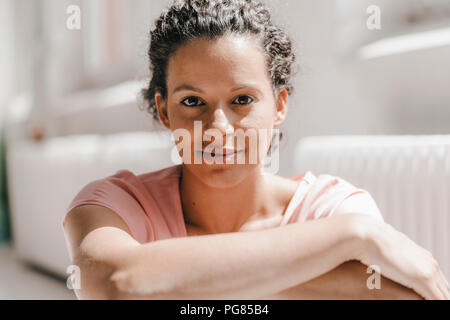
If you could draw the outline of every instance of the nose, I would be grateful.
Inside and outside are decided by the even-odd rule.
[[[211,118],[211,123],[208,129],[213,129],[218,130],[224,135],[228,135],[233,133],[234,131],[234,127],[227,116],[222,108],[219,108],[215,109]]]
[[[212,113],[209,124],[205,129],[204,135],[209,137],[210,141],[214,141],[215,145],[224,146],[228,146],[233,143],[234,127],[222,108],[216,108]],[[222,141],[215,141],[216,139],[215,137],[217,134],[222,135]]]

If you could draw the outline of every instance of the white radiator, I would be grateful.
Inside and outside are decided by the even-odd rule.
[[[310,170],[316,175],[326,173],[339,176],[353,184],[369,191],[377,203],[387,223],[404,233],[421,246],[432,252],[447,278],[450,278],[450,135],[405,135],[403,136],[322,136],[304,138],[298,142],[295,152],[295,172],[300,173]]]

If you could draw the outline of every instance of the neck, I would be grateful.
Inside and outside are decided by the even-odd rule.
[[[267,176],[260,167],[257,167],[238,184],[228,188],[216,188],[206,184],[203,182],[182,164],[182,173],[180,189],[181,191],[181,200],[185,222],[208,233],[218,233],[237,232],[245,222],[257,215],[266,215],[272,199],[267,196],[270,192],[268,189]]]

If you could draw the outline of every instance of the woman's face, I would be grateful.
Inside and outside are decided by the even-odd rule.
[[[269,147],[272,135],[272,128],[280,126],[287,112],[287,90],[281,89],[275,98],[273,94],[272,83],[267,71],[264,55],[255,40],[238,36],[227,36],[212,40],[196,39],[181,47],[173,54],[169,61],[167,77],[167,100],[158,92],[154,95],[160,121],[174,133],[189,133],[190,141],[183,137],[183,144],[188,142],[190,149],[178,150],[187,169],[208,185],[219,188],[233,187],[256,169],[260,168]],[[220,147],[215,155],[231,152],[223,149],[229,146],[245,156],[245,163],[239,162],[237,158],[227,160],[221,156],[223,164],[206,162],[202,156],[215,149],[206,149],[207,145]],[[244,144],[238,144],[235,136],[238,131],[247,135]],[[253,135],[258,137],[257,146],[254,139],[248,137]],[[194,121],[197,125],[195,131]]]

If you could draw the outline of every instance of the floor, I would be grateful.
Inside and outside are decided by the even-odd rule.
[[[54,277],[22,262],[15,256],[14,252],[10,246],[6,244],[0,244],[0,300],[8,299],[9,300],[23,299],[27,300],[34,299],[52,300],[56,299],[61,300],[71,300],[76,299],[75,293],[67,288],[65,280]]]

